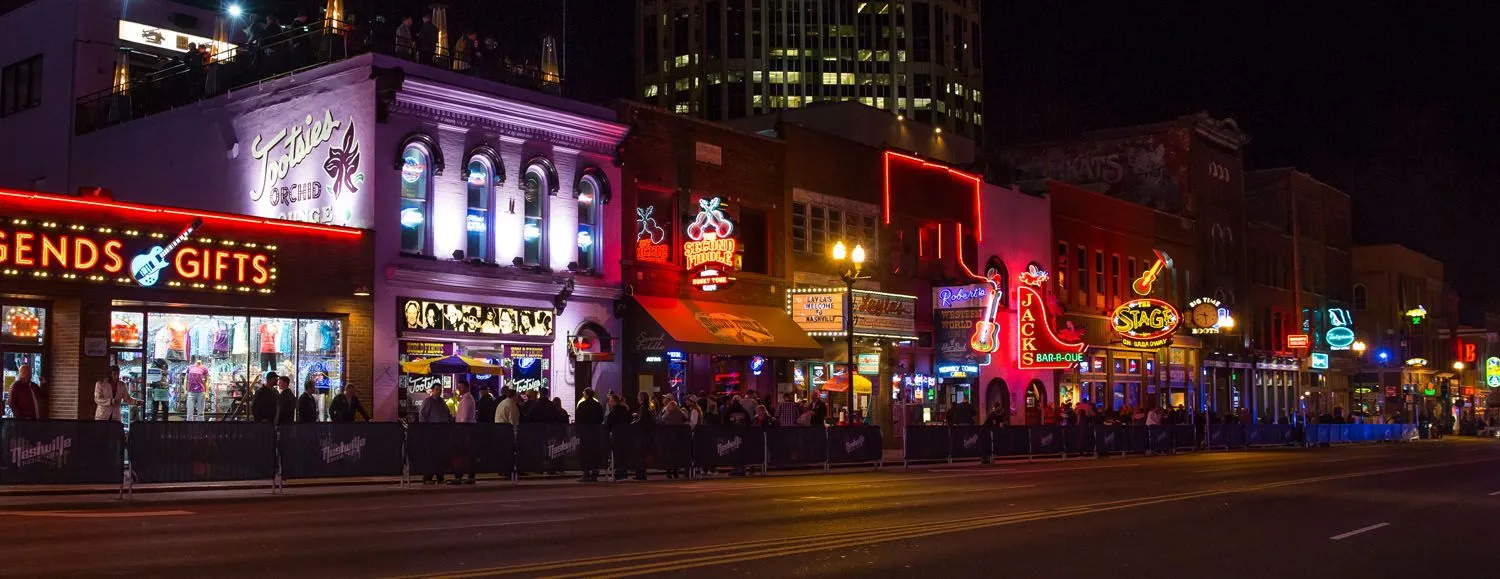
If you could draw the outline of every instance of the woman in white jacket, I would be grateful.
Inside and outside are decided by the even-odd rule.
[[[124,404],[134,404],[138,402],[129,395],[127,386],[120,379],[118,366],[110,367],[108,378],[95,382],[94,389],[94,400],[96,404],[95,420],[121,422],[121,411]]]

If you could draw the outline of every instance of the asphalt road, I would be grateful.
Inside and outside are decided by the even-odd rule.
[[[1450,439],[1438,442],[964,466],[723,479],[514,487],[494,482],[473,487],[416,487],[411,490],[289,496],[80,505],[44,510],[0,507],[0,576],[346,577],[447,576],[484,577],[1148,577],[1153,578],[1500,577],[1500,561],[1489,547],[1500,517],[1500,442]]]

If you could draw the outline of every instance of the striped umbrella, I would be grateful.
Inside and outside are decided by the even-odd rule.
[[[499,374],[503,371],[501,367],[478,359],[455,355],[425,359],[401,363],[403,373],[422,375],[441,374]]]

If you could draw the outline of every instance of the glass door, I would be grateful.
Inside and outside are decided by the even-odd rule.
[[[4,377],[0,381],[4,388],[4,394],[0,398],[4,398],[3,415],[6,419],[12,417],[8,398],[11,387],[20,377],[21,366],[29,366],[31,373],[31,381],[40,383],[43,358],[41,352],[31,351],[20,351],[6,350],[0,353],[0,374]]]

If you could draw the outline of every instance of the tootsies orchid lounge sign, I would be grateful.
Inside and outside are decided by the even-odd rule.
[[[249,186],[247,196],[253,207],[249,213],[277,219],[355,227],[369,227],[368,217],[360,198],[369,194],[365,185],[366,168],[361,146],[364,128],[356,126],[355,117],[336,115],[332,108],[279,119],[275,125],[242,136],[249,144],[249,157],[244,167],[244,180]]]

